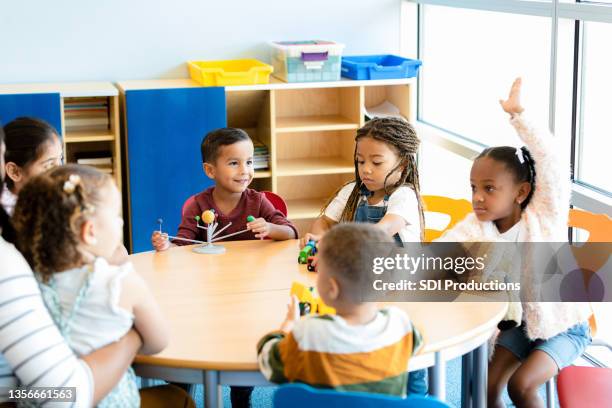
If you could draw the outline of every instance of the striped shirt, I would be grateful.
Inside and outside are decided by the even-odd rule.
[[[422,336],[414,327],[406,314],[398,308],[390,307],[379,311],[374,320],[364,325],[349,325],[342,317],[333,315],[309,316],[300,320],[289,334],[273,332],[263,337],[258,344],[258,359],[261,372],[268,380],[276,383],[291,382],[300,382],[319,387],[347,391],[371,392],[401,396],[406,396],[409,358],[421,350],[423,343]]]
[[[92,405],[94,387],[92,374],[87,364],[76,357],[54,324],[43,302],[38,285],[28,264],[15,247],[0,238],[0,387],[14,387],[18,384],[29,387],[76,387],[76,402],[74,406],[87,407]],[[44,406],[70,406],[70,403],[48,403]],[[7,400],[7,395],[0,393],[0,403]]]

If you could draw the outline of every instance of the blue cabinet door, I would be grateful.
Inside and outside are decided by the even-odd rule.
[[[61,136],[61,114],[60,93],[40,93],[38,94],[14,94],[0,95],[0,124],[3,126],[18,117],[25,116],[33,117],[44,120],[53,126]]]
[[[200,144],[205,134],[214,129],[226,126],[225,88],[209,88],[134,90],[126,92],[127,148],[128,183],[130,206],[130,214],[123,218],[129,219],[132,251],[135,253],[152,249],[150,238],[153,231],[159,227],[157,222],[158,218],[163,218],[163,231],[175,236],[181,217],[181,210],[186,199],[212,185],[212,181],[205,176],[202,167]]]

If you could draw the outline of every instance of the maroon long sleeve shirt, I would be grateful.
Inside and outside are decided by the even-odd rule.
[[[176,236],[189,239],[206,241],[206,230],[196,227],[195,215],[201,216],[203,211],[213,209],[218,216],[216,221],[218,222],[217,232],[231,221],[232,225],[223,231],[220,236],[226,235],[246,229],[247,216],[251,215],[256,218],[264,218],[267,222],[279,225],[286,225],[293,229],[296,238],[298,235],[296,227],[278,210],[274,207],[264,194],[252,189],[246,189],[242,194],[237,206],[228,214],[222,213],[215,204],[212,193],[215,187],[211,187],[194,196],[194,199],[189,202],[184,210],[181,223]],[[227,238],[227,241],[257,239],[252,231],[247,231],[240,234]],[[189,242],[174,240],[173,243],[177,245],[190,245]],[[200,220],[200,225],[204,225]]]

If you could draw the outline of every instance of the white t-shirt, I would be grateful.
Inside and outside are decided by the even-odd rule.
[[[399,235],[403,242],[420,242],[421,232],[417,197],[415,192],[409,186],[401,186],[394,191],[389,197],[386,214],[393,214],[401,216],[406,223],[404,228],[399,231]],[[356,183],[352,182],[342,188],[324,211],[324,215],[334,221],[339,222],[342,213],[348,201],[348,199]],[[384,204],[384,200],[372,205],[382,207]]]
[[[17,195],[13,194],[8,188],[6,184],[4,184],[2,190],[0,198],[0,204],[5,210],[8,215],[12,217],[14,210],[17,200]]]
[[[505,277],[514,283],[520,281],[521,259],[521,255],[518,243],[522,241],[519,239],[523,236],[522,231],[522,221],[519,221],[504,233],[500,233],[494,225],[499,238],[505,242],[496,244],[503,251],[500,255],[499,262],[495,265],[498,271],[497,275],[491,276],[491,278],[495,277],[501,280]]]
[[[515,243],[519,241],[519,234],[521,230],[522,221],[519,221],[504,233],[499,233],[499,231],[498,230],[499,237],[505,241],[510,242],[515,242]]]
[[[86,295],[75,312],[70,322],[70,335],[69,344],[77,355],[86,355],[100,348],[119,340],[133,327],[134,315],[119,306],[122,279],[134,268],[129,262],[120,266],[110,265],[102,258],[96,258],[93,267],[92,277]],[[66,320],[74,307],[74,303],[78,293],[90,270],[91,266],[80,267],[53,274],[56,284],[56,289]]]

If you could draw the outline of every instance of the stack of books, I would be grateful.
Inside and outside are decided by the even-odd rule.
[[[110,122],[109,113],[108,98],[71,98],[69,97],[64,99],[64,110],[65,126],[67,131],[73,130],[94,129],[109,129]]]
[[[257,140],[254,140],[254,169],[258,170],[269,169],[269,157],[270,159],[268,148],[264,144]]]
[[[75,153],[75,159],[78,164],[87,165],[96,168],[104,173],[113,174],[113,162],[112,155],[110,151],[99,151],[95,152],[81,152]]]

